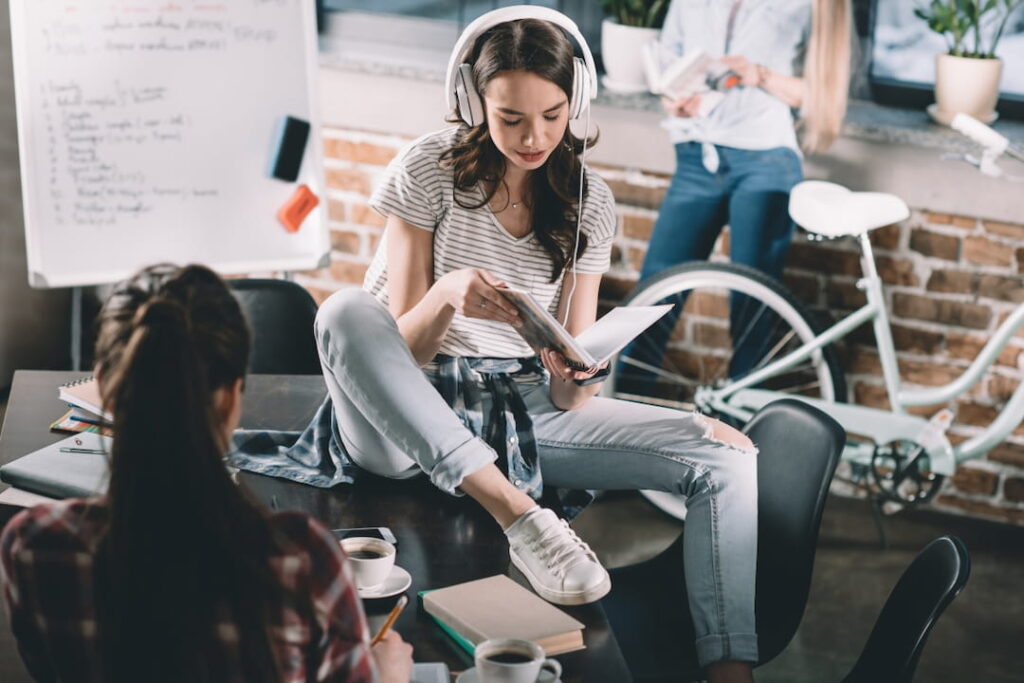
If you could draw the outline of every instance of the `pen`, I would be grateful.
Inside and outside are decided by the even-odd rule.
[[[83,417],[75,415],[71,415],[70,419],[81,423],[99,426],[106,426],[109,424],[101,420]]]
[[[402,595],[388,616],[385,622],[379,631],[374,637],[371,642],[371,648],[382,640],[397,619],[399,615],[408,603],[408,596]]]
[[[81,448],[65,447],[61,447],[59,452],[66,453],[72,453],[95,454],[105,454],[107,451],[100,449]]]

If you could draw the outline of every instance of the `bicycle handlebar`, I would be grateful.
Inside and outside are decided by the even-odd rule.
[[[952,120],[951,127],[957,131],[998,155],[1004,153],[1009,146],[1009,140],[985,124],[970,116],[962,113],[957,113]]]
[[[1007,138],[980,121],[966,114],[958,113],[954,117],[951,123],[952,128],[984,147],[994,158],[1005,153],[1019,160],[1024,162],[1024,153],[1015,149]]]

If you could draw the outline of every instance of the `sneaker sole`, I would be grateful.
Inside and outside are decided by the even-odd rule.
[[[515,552],[510,549],[510,558],[514,566],[526,577],[537,594],[546,600],[555,604],[566,605],[575,605],[586,604],[597,601],[603,597],[610,591],[611,585],[610,577],[606,574],[604,580],[595,586],[579,593],[572,593],[548,589],[542,586],[537,578],[519,558]]]

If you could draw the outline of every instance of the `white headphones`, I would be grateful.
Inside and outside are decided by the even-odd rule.
[[[582,52],[584,58],[574,57],[574,74],[571,94],[569,100],[569,116],[571,120],[580,119],[588,108],[589,100],[596,98],[598,88],[595,62],[586,42],[575,23],[564,14],[546,7],[520,5],[497,9],[480,16],[467,26],[458,40],[451,54],[446,74],[445,86],[448,108],[453,109],[457,106],[463,121],[473,128],[485,122],[485,112],[482,98],[473,81],[472,66],[463,61],[467,52],[473,48],[477,39],[488,30],[499,24],[524,19],[538,19],[557,25],[574,39]]]

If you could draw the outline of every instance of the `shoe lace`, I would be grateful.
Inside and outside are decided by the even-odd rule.
[[[568,568],[580,562],[588,560],[596,562],[596,557],[586,543],[581,540],[565,520],[559,520],[558,524],[549,527],[530,543],[531,549],[543,559],[548,569],[558,576],[563,576]]]

